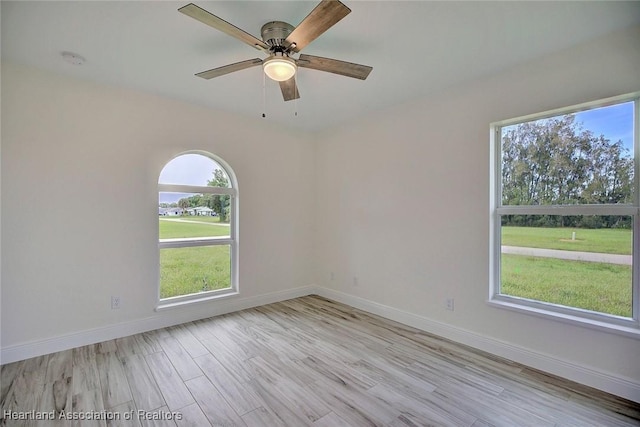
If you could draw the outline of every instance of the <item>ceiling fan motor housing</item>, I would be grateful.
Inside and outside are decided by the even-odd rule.
[[[262,26],[261,30],[261,34],[263,41],[273,48],[276,47],[284,47],[284,42],[290,33],[294,30],[293,26],[285,22],[279,21],[274,21],[266,23]]]

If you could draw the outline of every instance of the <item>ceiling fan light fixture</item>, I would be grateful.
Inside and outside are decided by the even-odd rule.
[[[274,55],[263,61],[263,69],[266,75],[273,80],[280,82],[288,80],[295,75],[297,68],[295,61],[287,56],[281,55]]]

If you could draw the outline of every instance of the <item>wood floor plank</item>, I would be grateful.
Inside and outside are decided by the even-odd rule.
[[[217,318],[206,325],[209,329],[214,337],[222,343],[228,350],[232,352],[237,360],[243,361],[259,355],[260,353],[257,346],[251,343],[244,334],[234,329],[233,323],[224,318]]]
[[[291,345],[307,355],[314,355],[323,360],[331,359],[345,365],[353,364],[362,358],[363,354],[351,352],[346,346],[338,345],[331,341],[326,334],[323,337],[320,333],[306,332],[306,339],[292,343]]]
[[[292,379],[292,372],[290,369],[287,376],[282,375],[283,370],[287,370],[285,366],[276,365],[276,366],[271,365],[263,359],[259,357],[255,357],[249,361],[257,375],[255,379],[261,384],[263,389],[274,389],[276,393],[282,396],[282,400],[286,401],[286,406],[296,408],[296,412],[301,414],[308,420],[313,422],[319,419],[331,411],[329,407],[317,398],[313,390],[306,386],[300,385]]]
[[[335,383],[339,386],[349,384],[362,389],[368,389],[379,383],[363,372],[353,368],[351,365],[344,365],[330,358],[325,357],[319,356],[309,356],[297,363],[304,368],[306,375],[313,375],[311,381],[322,380],[322,379],[331,381]]]
[[[100,378],[101,391],[105,408],[113,408],[129,401],[133,400],[133,398],[127,377],[125,372],[124,363],[117,355],[116,352],[109,352],[105,353],[100,353],[96,354],[96,363]]]
[[[242,418],[239,416],[227,402],[225,398],[208,379],[204,375],[185,382],[186,385],[210,423],[214,426],[233,426],[242,427],[246,425]]]
[[[73,379],[76,378],[76,383],[81,377],[77,371],[82,367],[91,367],[91,377],[97,374],[95,359],[90,357],[84,364],[73,364],[73,350],[66,350],[50,355],[47,364],[47,373],[45,379],[45,384],[42,390],[38,405],[43,412],[52,412],[56,414],[56,419],[43,421],[38,424],[45,424],[53,426],[61,426],[65,424],[65,421],[60,419],[59,415],[65,412],[74,411],[75,398],[74,397],[76,391],[74,390]],[[94,403],[90,406],[102,407],[102,397],[96,402],[92,392],[87,390],[87,399]],[[95,381],[91,384],[92,388],[96,386],[99,393],[100,385],[98,380],[97,384]]]
[[[406,372],[390,364],[386,367],[383,360],[371,356],[366,360],[361,360],[352,366],[358,370],[373,379],[379,383],[385,383],[394,385],[396,387],[406,389],[413,392],[422,393],[429,393],[435,390],[436,386],[430,382],[419,378],[411,373]]]
[[[484,420],[479,419],[470,427],[494,427],[492,424]],[[578,427],[577,425],[576,427]]]
[[[579,403],[586,408],[591,408],[600,413],[602,409],[607,409],[607,412],[613,415],[618,414],[624,417],[640,418],[640,404],[630,404],[609,394],[592,388],[587,386],[568,381],[552,375],[531,368],[525,367],[522,370],[522,377],[529,379],[533,379],[547,387],[552,386],[555,390],[559,389],[568,395],[567,401]],[[597,397],[597,405],[594,405],[594,397]]]
[[[140,420],[138,419],[135,404],[132,400],[109,409],[114,415],[114,419],[108,419],[106,423],[107,427],[141,427]],[[127,414],[133,414],[130,416]]]
[[[48,410],[53,410],[53,390],[52,383],[46,383],[46,376],[49,358],[49,354],[18,362],[17,371],[5,398],[2,409],[2,418],[4,418],[4,411],[18,412],[23,411],[27,412],[40,407],[41,404],[46,405]],[[39,424],[34,422],[16,422],[16,425],[34,425]]]
[[[319,398],[338,415],[345,420],[353,425],[384,425],[389,423],[398,416],[398,412],[396,411],[386,403],[381,401],[361,390],[347,384],[343,386],[337,386],[333,383],[330,383],[323,380],[319,380],[313,385]]]
[[[75,348],[71,351],[73,352],[72,359],[72,366],[79,365],[90,363],[90,364],[96,361],[98,352],[98,344],[93,344]]]
[[[417,425],[443,425],[465,427],[471,426],[477,419],[477,418],[463,411],[455,410],[452,406],[443,408],[441,405],[434,404],[433,400],[429,400],[429,395],[417,396],[413,394],[410,395],[385,384],[379,384],[367,390],[368,394],[386,403],[399,411],[408,420]],[[395,423],[407,423],[403,418]]]
[[[40,382],[34,382],[30,380],[33,378],[22,373],[14,378],[12,385],[2,409],[2,417],[4,420],[6,411],[14,413],[27,412],[40,407],[41,397],[45,389],[45,384]],[[11,424],[18,426],[33,425],[37,423],[20,420],[12,420]],[[0,424],[4,421],[0,419]]]
[[[65,378],[61,378],[54,381],[45,383],[43,387],[40,391],[41,395],[37,396],[37,406],[43,413],[54,413],[53,419],[41,420],[37,421],[34,426],[61,427],[69,424],[64,420],[60,419],[61,413],[73,411],[72,381],[72,377],[70,376]],[[33,392],[37,395],[38,391]]]
[[[313,427],[352,427],[349,423],[340,417],[334,412],[330,412],[318,420],[313,423]]]
[[[61,413],[63,411],[68,411],[72,406],[73,397],[72,377],[68,377],[59,379],[50,384],[51,388],[50,395],[52,398],[52,405],[48,406],[47,409],[51,409],[57,413]],[[44,411],[45,410],[44,405],[40,404]]]
[[[145,358],[150,370],[153,375],[168,407],[171,411],[175,411],[195,402],[191,394],[175,369],[165,354],[161,352],[146,355]]]
[[[601,426],[614,427],[620,425],[615,418],[607,415],[590,411],[586,408],[574,408],[577,410],[572,411],[572,421],[566,419],[565,412],[572,405],[568,401],[559,399],[552,401],[548,399],[542,400],[532,393],[526,393],[522,394],[511,390],[505,390],[498,398],[521,409],[534,413],[536,412],[538,408],[545,407],[543,417],[557,425],[579,425],[583,427],[595,426]]]
[[[311,426],[312,422],[303,411],[298,408],[293,407],[290,403],[280,392],[277,388],[269,387],[265,382],[255,379],[247,384],[252,390],[271,411],[280,421],[283,425],[290,426]]]
[[[208,378],[225,397],[227,401],[239,415],[241,415],[263,406],[263,401],[258,398],[250,387],[245,384],[238,382],[213,355],[207,354],[194,359],[199,366]]]
[[[202,320],[193,322],[189,322],[183,325],[194,336],[197,340],[201,342],[204,340],[211,339],[213,335],[207,326],[207,323],[212,320],[208,319],[204,321]]]
[[[184,381],[203,375],[202,371],[180,343],[177,339],[170,335],[167,335],[160,339],[159,342],[160,346],[173,365],[180,376]]]
[[[461,410],[477,418],[489,420],[491,424],[497,427],[501,426],[510,427],[516,425],[524,427],[528,426],[533,427],[551,427],[556,426],[554,422],[544,418],[545,412],[540,410],[537,414],[531,413],[516,406],[491,396],[488,397],[479,392],[474,392],[472,396],[460,393],[459,390],[444,387],[436,389],[433,394],[453,403]]]
[[[263,407],[260,407],[241,416],[247,427],[263,427],[267,426],[274,427],[283,427],[287,425],[271,411]]]
[[[273,359],[278,359],[289,362],[302,359],[306,357],[305,353],[300,351],[291,344],[292,339],[286,334],[274,333],[274,331],[268,331],[260,332],[256,331],[253,335],[255,339],[251,342],[257,343],[260,347],[260,355],[266,358],[266,354],[271,354]]]
[[[25,380],[29,383],[35,385],[43,385],[46,381],[46,375],[48,364],[48,360],[51,355],[44,355],[29,359],[25,360],[22,367],[21,372]]]
[[[110,340],[102,342],[97,345],[98,347],[97,349],[98,353],[105,353],[116,352],[117,350],[117,346],[115,338],[114,340]]]
[[[136,336],[132,335],[132,336],[123,337],[115,340],[117,348],[117,353],[119,357],[124,358],[137,355],[144,356],[145,353],[136,340]]]
[[[72,404],[68,411],[74,414],[89,413],[99,413],[105,410],[101,388],[100,375],[97,366],[97,362],[95,358],[89,360],[84,363],[73,366],[72,385],[71,389],[72,395]],[[106,427],[106,419],[99,419],[97,420],[83,420],[82,424],[87,426]],[[69,425],[78,425],[81,423],[78,421]]]
[[[121,358],[126,376],[130,387],[133,398],[136,403],[136,407],[140,410],[150,411],[166,405],[161,393],[149,368],[143,356],[135,354],[127,357]]]
[[[155,353],[162,350],[161,349],[155,332],[146,332],[144,333],[137,334],[133,336],[138,346],[144,355]]]
[[[180,410],[180,416],[176,418],[176,425],[179,427],[200,427],[208,425],[209,421],[199,406],[195,403],[191,404],[191,405],[184,407]]]
[[[476,390],[488,394],[496,396],[503,392],[504,388],[492,382],[475,375],[470,371],[453,367],[433,360],[413,363],[405,369],[413,375],[423,379],[436,387],[448,387],[471,391]]]
[[[64,379],[72,376],[72,372],[73,350],[67,350],[51,354],[47,362],[47,370],[45,378],[45,382],[54,382],[57,380]]]
[[[152,411],[142,411],[138,410],[138,414],[137,417],[143,427],[175,427],[177,426],[175,418],[182,417],[181,413],[175,417],[161,414],[169,414],[170,412],[167,406],[163,406]]]
[[[213,336],[201,342],[209,351],[229,372],[238,382],[245,382],[251,380],[251,376],[247,370],[246,365],[243,360],[238,360],[228,348],[220,341],[216,337]]]
[[[193,358],[208,354],[208,351],[201,343],[184,325],[180,325],[169,328],[171,335],[175,337],[181,344],[190,356]]]
[[[6,364],[1,366],[0,371],[0,379],[3,381],[0,381],[0,411],[4,408],[10,392],[12,386],[15,379],[22,371],[24,363],[22,361]]]
[[[623,427],[640,426],[640,405],[433,335],[321,297],[307,296],[150,332],[130,336],[4,365],[0,370],[0,426],[150,426],[196,425],[201,426],[312,426],[327,427],[383,425],[396,427],[438,425],[466,427],[510,426],[592,426]],[[40,422],[36,420],[7,420],[3,414],[36,411],[97,411],[101,410],[134,415],[132,420],[117,419],[93,422]],[[180,419],[166,418],[173,411]]]

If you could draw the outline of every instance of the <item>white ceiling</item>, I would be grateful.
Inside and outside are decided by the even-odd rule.
[[[258,120],[267,120],[307,131],[316,131],[343,123],[374,110],[379,110],[465,82],[640,22],[640,2],[511,2],[343,1],[353,12],[304,49],[303,53],[333,58],[373,66],[369,79],[363,81],[303,68],[297,74],[301,100],[283,102],[277,83],[267,79],[263,98],[263,76],[260,66],[208,80],[195,77],[194,73],[248,59],[265,56],[259,51],[176,11],[187,2],[162,1],[65,2],[1,1],[2,59],[22,63],[88,80],[135,89],[239,114]],[[281,19],[295,26],[316,6],[316,1],[195,1],[196,4],[259,38],[263,23]],[[74,52],[86,58],[84,65],[74,66],[62,60],[62,51]],[[267,119],[260,118],[264,109]]]

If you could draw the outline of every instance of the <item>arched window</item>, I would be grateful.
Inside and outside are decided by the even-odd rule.
[[[187,301],[208,299],[216,296],[237,292],[237,185],[233,172],[223,160],[205,152],[190,152],[181,154],[167,163],[160,174],[158,183],[160,276],[159,287],[159,305],[171,305]]]

